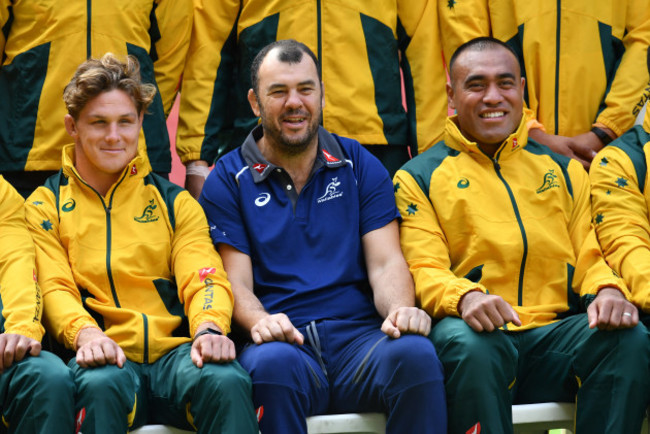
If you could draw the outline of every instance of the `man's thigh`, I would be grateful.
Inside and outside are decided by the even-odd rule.
[[[328,342],[326,353],[332,398],[329,412],[352,412],[387,411],[386,403],[403,392],[410,390],[414,391],[423,385],[440,388],[443,383],[442,367],[430,342],[425,336],[406,334],[397,339],[390,338],[381,331],[381,321],[357,322],[332,321],[325,323],[324,335]]]
[[[174,349],[149,366],[146,373],[149,391],[149,423],[160,423],[191,430],[193,429],[193,417],[188,408],[194,409],[205,404],[214,406],[211,412],[209,408],[203,411],[214,413],[219,402],[206,403],[219,388],[228,387],[231,380],[235,378],[231,385],[233,388],[239,387],[238,383],[244,383],[240,379],[248,376],[237,362],[225,363],[205,363],[202,368],[198,368],[191,359],[191,343],[185,343]],[[249,388],[251,381],[247,379]]]

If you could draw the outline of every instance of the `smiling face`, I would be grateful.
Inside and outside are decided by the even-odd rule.
[[[505,139],[516,130],[522,117],[524,80],[521,76],[518,61],[512,53],[503,47],[496,46],[481,50],[469,49],[459,55],[452,68],[451,85],[447,85],[449,105],[456,110],[460,130],[466,138],[477,143],[483,151],[492,156]]]
[[[291,63],[280,61],[278,57],[279,48],[270,51],[259,67],[259,76],[258,95],[251,89],[247,95],[255,116],[261,116],[264,133],[264,144],[269,146],[280,152],[291,155],[300,154],[306,149],[317,144],[317,135],[322,111],[323,99],[322,90],[316,66],[311,58],[305,52],[298,63]]]
[[[124,91],[116,89],[101,93],[86,104],[80,112],[77,120],[66,114],[65,121],[66,129],[75,142],[75,167],[84,180],[103,195],[116,182],[123,170],[137,154],[138,140],[143,118],[143,113],[138,113],[135,105],[130,96]]]

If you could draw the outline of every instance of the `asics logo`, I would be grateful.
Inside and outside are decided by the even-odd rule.
[[[268,193],[260,193],[258,197],[256,198],[254,202],[256,206],[261,207],[265,206],[270,200],[271,195]]]

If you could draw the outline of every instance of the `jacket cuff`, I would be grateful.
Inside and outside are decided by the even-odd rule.
[[[228,335],[230,332],[230,323],[229,319],[225,319],[222,317],[213,313],[207,312],[204,311],[196,315],[192,320],[190,324],[190,338],[193,338],[199,326],[205,322],[212,322],[218,326],[222,331],[224,335]]]
[[[487,294],[487,289],[483,286],[467,280],[463,279],[461,284],[459,284],[455,292],[455,295],[451,297],[447,306],[446,313],[451,316],[455,316],[460,317],[460,314],[458,310],[458,305],[463,296],[469,292],[474,291],[479,291]]]
[[[66,329],[64,333],[64,345],[68,348],[74,351],[77,351],[76,345],[79,333],[83,329],[92,327],[101,330],[101,329],[94,320],[83,317],[72,322]]]

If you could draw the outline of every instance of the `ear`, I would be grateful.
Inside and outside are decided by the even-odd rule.
[[[455,110],[456,108],[454,102],[454,91],[452,86],[450,82],[447,82],[446,85],[447,96],[448,102],[449,107]]]
[[[74,119],[70,114],[66,114],[64,118],[64,122],[67,133],[75,140],[75,143],[77,140],[79,135],[75,120]]]
[[[259,103],[257,98],[253,89],[251,87],[248,92],[247,97],[252,110],[255,115],[255,116],[260,117],[261,113],[259,109]]]

